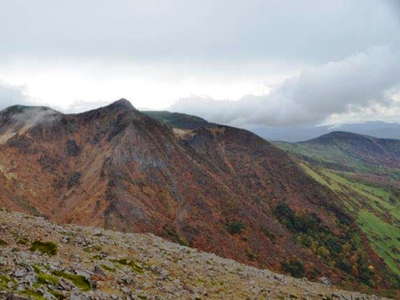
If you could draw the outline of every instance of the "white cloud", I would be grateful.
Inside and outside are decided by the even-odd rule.
[[[206,118],[211,121],[243,126],[256,125],[263,125],[284,126],[298,124],[314,124],[322,122],[334,114],[340,114],[352,112],[376,105],[388,107],[393,103],[392,95],[400,83],[400,51],[394,45],[382,47],[374,47],[341,60],[306,69],[298,76],[293,77],[287,80],[268,94],[263,96],[246,96],[238,101],[218,101],[208,98],[194,97],[182,99],[172,106],[171,110],[195,114]]]

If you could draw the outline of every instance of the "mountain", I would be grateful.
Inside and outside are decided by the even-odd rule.
[[[369,287],[381,290],[395,288],[398,283],[395,275],[360,229],[355,217],[338,202],[336,193],[314,179],[283,151],[249,131],[220,125],[191,129],[175,128],[139,112],[124,98],[111,105],[79,114],[63,114],[46,107],[13,106],[0,113],[0,194],[0,205],[9,209],[43,216],[55,222],[94,226],[126,232],[150,232],[173,241],[248,264],[315,280],[326,276],[331,282],[359,289]]]
[[[180,113],[165,111],[141,111],[145,114],[150,117],[159,121],[167,124],[174,128],[183,129],[197,129],[203,127],[213,127],[217,125],[206,121],[206,120],[196,116]]]
[[[400,140],[390,139],[385,139],[345,132],[333,132],[311,140],[297,143],[275,143],[292,155],[309,175],[336,193],[337,203],[341,202],[346,211],[355,218],[357,223],[367,236],[375,250],[398,276],[400,275],[400,153]]]
[[[342,124],[322,126],[306,126],[284,127],[265,127],[251,128],[250,130],[262,137],[268,140],[294,142],[304,141],[315,138],[322,135],[327,134],[333,131],[343,131],[383,138],[394,139],[400,139],[400,123],[392,123],[377,121],[370,121],[368,122],[349,124]]]
[[[375,296],[340,290],[325,280],[325,284],[312,282],[302,279],[298,279],[247,266],[190,248],[171,243],[150,234],[127,234],[96,228],[72,226],[62,226],[51,223],[41,218],[0,210],[1,237],[0,242],[0,299],[196,299],[259,299],[294,299],[298,298],[317,299],[379,299]]]
[[[400,140],[379,138],[347,132],[336,131],[305,142],[301,142],[292,144],[288,143],[278,143],[281,147],[310,158],[332,166],[336,165],[349,171],[379,175],[383,176],[387,175],[393,178],[398,178],[398,170],[400,167]]]

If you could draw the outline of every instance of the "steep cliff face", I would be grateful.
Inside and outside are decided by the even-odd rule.
[[[284,152],[248,131],[219,125],[191,130],[174,129],[139,112],[126,100],[122,99],[106,107],[80,114],[65,115],[46,108],[12,107],[0,113],[0,185],[4,187],[0,193],[0,204],[6,208],[43,215],[56,222],[96,226],[127,232],[151,232],[177,242],[250,264],[312,278],[327,276],[334,282],[358,282],[365,270],[374,269],[362,283],[381,288],[390,286],[384,262],[375,255],[351,218],[335,205],[335,194],[307,176]],[[349,270],[337,265],[343,259],[353,265]]]

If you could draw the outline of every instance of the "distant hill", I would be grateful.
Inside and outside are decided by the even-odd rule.
[[[369,122],[350,124],[343,124],[332,126],[306,126],[282,127],[265,127],[251,128],[250,130],[262,137],[268,140],[277,141],[297,142],[309,140],[325,134],[327,134],[333,131],[343,131],[382,138],[395,139],[400,139],[400,123],[391,123],[376,121]]]
[[[400,140],[379,138],[347,132],[333,132],[308,141],[295,143],[276,142],[275,144],[286,151],[296,159],[306,172],[316,180],[328,187],[336,194],[337,201],[342,203],[343,207],[356,218],[358,224],[367,235],[376,250],[385,260],[394,272],[400,276],[400,148]]]
[[[275,143],[280,147],[293,153],[300,154],[315,160],[319,160],[322,162],[335,164],[356,171],[362,171],[379,174],[389,174],[389,168],[392,176],[397,176],[395,169],[400,168],[400,140],[392,139],[385,139],[352,133],[339,131],[336,131],[304,142],[292,143]]]

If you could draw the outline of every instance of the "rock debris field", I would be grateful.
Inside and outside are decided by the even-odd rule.
[[[54,224],[41,217],[35,217],[23,214],[0,210],[0,299],[328,299],[384,299],[378,297],[340,290],[328,284],[316,283],[250,267],[231,260],[166,241],[151,234],[142,234],[122,233],[96,228]]]

